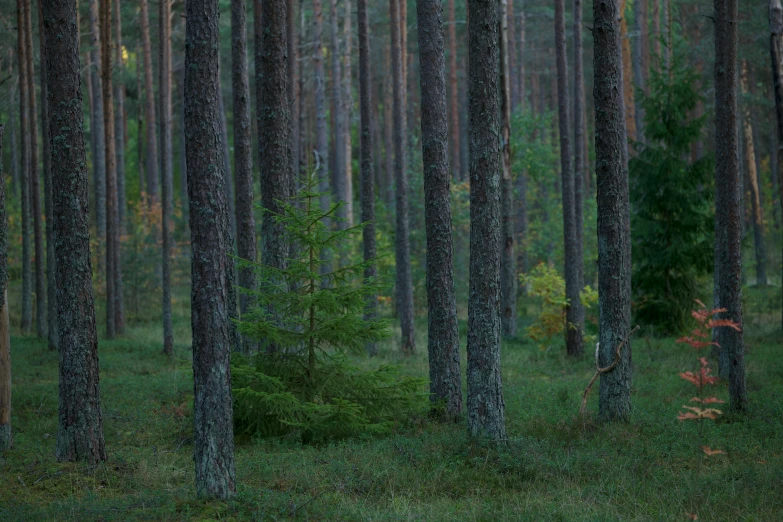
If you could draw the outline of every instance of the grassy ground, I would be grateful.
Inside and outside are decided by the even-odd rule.
[[[503,373],[509,443],[501,447],[476,447],[467,441],[464,424],[419,423],[387,438],[348,441],[320,447],[304,447],[290,440],[236,440],[238,495],[231,503],[200,501],[194,497],[192,450],[192,393],[186,296],[179,298],[176,319],[176,359],[170,363],[161,354],[159,327],[134,326],[122,340],[100,343],[101,394],[108,461],[92,469],[83,464],[59,464],[53,459],[57,427],[57,355],[35,338],[12,338],[14,448],[0,459],[0,520],[487,520],[685,520],[685,512],[697,512],[701,520],[783,520],[783,369],[779,320],[779,289],[751,295],[755,320],[749,321],[747,366],[751,408],[747,416],[728,416],[705,426],[704,443],[729,453],[700,462],[696,425],[677,421],[676,414],[692,395],[691,385],[677,377],[677,372],[694,368],[694,352],[670,339],[635,339],[634,348],[633,421],[623,425],[601,425],[576,419],[582,392],[594,369],[591,354],[579,360],[568,359],[558,350],[542,352],[532,345],[512,343],[503,346]],[[382,348],[379,362],[399,364],[407,374],[426,376],[426,328],[421,324],[418,356],[402,359],[391,342]],[[596,393],[589,406],[596,411]]]

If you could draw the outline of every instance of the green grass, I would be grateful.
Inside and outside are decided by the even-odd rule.
[[[195,499],[192,454],[192,396],[186,291],[179,294],[175,310],[176,358],[170,363],[161,353],[160,326],[133,326],[121,340],[100,343],[101,394],[108,461],[96,467],[56,463],[54,453],[57,428],[57,355],[48,351],[44,342],[22,336],[12,338],[14,447],[0,459],[0,520],[487,520],[684,520],[686,511],[699,513],[700,520],[782,520],[783,516],[783,376],[779,321],[779,288],[764,292],[751,291],[747,306],[758,312],[748,321],[747,358],[750,412],[743,416],[727,415],[705,426],[704,443],[729,453],[699,462],[696,424],[679,422],[675,416],[692,395],[691,387],[676,374],[694,367],[694,351],[669,339],[634,339],[633,419],[629,424],[603,425],[577,419],[582,393],[593,372],[592,354],[574,361],[555,348],[543,353],[531,344],[511,343],[503,347],[503,372],[509,444],[499,447],[480,447],[467,441],[465,425],[419,421],[386,438],[345,441],[324,446],[304,447],[292,440],[236,439],[238,496],[227,503]],[[419,354],[407,359],[398,354],[392,341],[382,347],[380,359],[362,364],[395,363],[411,375],[426,376],[426,326],[422,323],[418,339]],[[595,391],[588,404],[591,411],[597,410]],[[766,313],[770,320],[755,321]],[[724,387],[717,394],[726,398]]]

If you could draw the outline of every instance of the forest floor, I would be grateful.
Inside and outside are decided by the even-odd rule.
[[[676,375],[696,365],[694,350],[671,339],[634,338],[633,418],[629,424],[602,425],[578,419],[582,393],[594,370],[592,349],[580,359],[567,358],[561,350],[542,351],[528,343],[508,343],[503,346],[503,380],[509,441],[501,447],[478,447],[468,442],[464,423],[444,424],[423,420],[388,437],[347,441],[321,446],[304,446],[291,440],[236,439],[237,498],[225,503],[195,499],[192,451],[192,383],[186,294],[179,297],[175,311],[176,358],[170,362],[162,355],[159,326],[132,326],[121,340],[100,342],[101,397],[108,461],[96,467],[56,463],[58,356],[33,337],[12,337],[14,448],[0,458],[0,520],[391,520],[686,520],[686,513],[697,513],[700,520],[783,520],[783,363],[778,289],[752,294],[751,305],[760,309],[747,324],[747,362],[750,411],[745,415],[724,415],[715,423],[705,423],[703,443],[728,453],[702,459],[697,439],[698,425],[677,421],[677,414],[693,395],[692,386]],[[421,321],[417,355],[405,359],[390,343],[382,347],[380,357],[369,364],[394,363],[409,375],[426,376],[426,321]],[[589,401],[590,412],[597,409],[597,388]],[[726,399],[725,387],[716,394]]]

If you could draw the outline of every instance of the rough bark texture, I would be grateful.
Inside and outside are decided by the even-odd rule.
[[[58,328],[60,333],[59,372],[59,423],[56,448],[57,461],[86,461],[93,464],[106,459],[99,392],[99,380],[96,325],[92,287],[89,236],[88,181],[84,137],[76,4],[69,0],[52,0],[43,3],[43,11],[50,119],[56,267]]]
[[[657,62],[661,57],[661,48],[660,41],[661,35],[660,28],[661,30],[660,21],[660,11],[659,4],[661,0],[651,0],[652,3],[650,15],[651,21],[651,33],[650,37],[652,41],[652,51],[653,59]]]
[[[238,257],[251,261],[256,261],[255,226],[253,200],[252,159],[250,101],[250,94],[247,55],[246,14],[246,0],[231,0],[232,54],[232,90],[234,121],[234,150],[236,189],[236,213]],[[254,290],[256,285],[254,270],[243,267],[238,274],[238,283],[241,288]],[[248,308],[247,294],[242,293],[239,298],[240,314],[246,313]]]
[[[173,357],[173,345],[174,341],[172,324],[171,293],[171,253],[172,249],[171,218],[171,212],[173,208],[173,180],[171,154],[172,132],[171,128],[172,118],[172,110],[171,97],[172,93],[171,76],[171,9],[169,0],[159,0],[159,22],[160,26],[159,53],[159,69],[160,75],[159,82],[161,174],[162,244],[162,293],[163,353],[169,357]]]
[[[516,302],[517,298],[516,283],[517,278],[514,253],[514,191],[511,160],[511,108],[512,104],[511,87],[511,57],[509,53],[508,8],[507,0],[500,0],[500,34],[501,110],[501,140],[502,162],[501,189],[501,221],[502,233],[501,242],[502,246],[501,263],[501,305],[502,331],[504,337],[515,337],[517,332],[517,321]]]
[[[720,231],[715,240],[715,259],[718,266],[716,289],[718,306],[728,310],[720,316],[729,319],[742,326],[741,273],[741,182],[738,153],[737,82],[737,0],[714,0],[714,25],[715,57],[714,75],[715,89],[715,119],[716,173],[715,226]],[[744,410],[747,406],[747,397],[743,332],[728,328],[720,328],[717,337],[720,348],[720,375],[728,379],[731,410]]]
[[[453,270],[452,220],[450,204],[450,173],[448,157],[448,123],[446,109],[445,57],[442,8],[441,0],[419,0],[417,4],[421,94],[421,137],[424,172],[425,212],[427,245],[426,268],[428,315],[428,346],[431,402],[443,405],[447,417],[456,418],[461,414],[462,402],[458,325]]]
[[[16,102],[17,91],[20,85],[18,74],[14,81],[9,97],[9,121],[11,121],[9,136],[10,136],[11,160],[11,183],[12,181],[11,194],[12,197],[20,197],[20,156],[20,147],[16,136],[17,128],[14,119],[14,109]],[[13,51],[9,51],[9,61],[13,60]]]
[[[30,134],[30,120],[32,115],[29,110],[29,97],[28,93],[31,88],[27,71],[28,65],[25,29],[26,29],[24,3],[28,0],[17,0],[17,27],[18,55],[20,86],[20,131],[21,153],[21,196],[22,230],[22,305],[21,329],[23,333],[30,333],[32,329],[32,282],[31,231],[30,190],[30,172],[31,168],[30,149],[31,145]]]
[[[331,136],[333,140],[333,157],[334,171],[331,176],[334,181],[334,193],[336,200],[345,202],[346,187],[345,128],[345,119],[343,115],[342,74],[340,59],[341,52],[339,42],[337,0],[330,0],[330,24],[331,48],[330,52],[332,80],[332,106],[334,126]],[[342,218],[335,223],[343,230],[346,226],[346,204],[344,203],[337,212],[337,217]]]
[[[574,202],[577,255],[576,260],[578,275],[578,285],[580,289],[584,288],[584,194],[587,165],[586,119],[585,104],[586,97],[585,92],[583,46],[582,34],[583,16],[582,0],[574,0],[574,113],[573,118],[574,128]]]
[[[313,58],[315,77],[316,135],[316,154],[315,163],[317,167],[316,176],[319,180],[320,204],[322,210],[326,211],[330,204],[329,188],[330,184],[326,112],[326,84],[324,68],[324,61],[322,44],[323,20],[321,0],[313,0],[314,24],[314,53]]]
[[[115,122],[115,146],[118,201],[118,217],[121,234],[126,231],[126,222],[127,206],[125,172],[125,140],[126,128],[125,97],[125,85],[121,75],[114,84],[114,95],[116,107]],[[114,50],[116,58],[115,67],[121,72],[124,68],[124,64],[121,23],[121,0],[114,0],[114,11],[115,43]]]
[[[10,331],[7,294],[8,273],[7,269],[8,247],[5,187],[5,176],[0,176],[0,295],[3,299],[0,303],[0,454],[10,448],[12,444],[11,415],[11,371],[10,348]],[[0,124],[0,172],[3,172],[2,165],[4,132],[5,128],[3,124]]]
[[[92,150],[94,196],[97,238],[97,252],[99,271],[103,275],[106,234],[106,155],[104,106],[101,70],[102,66],[102,49],[99,24],[99,0],[89,0],[89,25],[90,35],[89,70],[91,114],[90,131]]]
[[[633,50],[633,77],[636,88],[646,92],[646,88],[649,62],[649,46],[648,25],[647,0],[635,0],[633,5],[634,15],[634,31],[637,36],[634,41]],[[643,129],[644,111],[641,103],[641,99],[638,96],[635,100],[635,125],[637,132],[637,140],[641,142],[645,142]]]
[[[631,246],[627,147],[623,98],[623,81],[618,0],[594,0],[594,66],[596,181],[598,213],[597,231],[598,236],[599,348],[599,366],[606,367],[614,360],[616,347],[629,335],[631,316]],[[599,418],[606,421],[627,420],[631,414],[630,393],[632,379],[631,346],[630,340],[622,350],[620,363],[611,371],[601,375],[599,397]]]
[[[390,0],[391,50],[394,130],[393,135],[396,208],[396,235],[395,239],[396,269],[396,308],[401,324],[401,348],[404,354],[411,354],[415,352],[414,308],[410,253],[408,193],[408,182],[407,178],[405,104],[404,97],[403,42],[400,0]]]
[[[637,140],[636,122],[633,79],[631,50],[626,13],[626,0],[621,0],[620,5],[620,32],[622,55],[623,77],[623,87],[624,99],[626,132],[628,140],[633,141]]]
[[[227,113],[221,84],[220,95],[218,99],[218,108],[220,119],[223,148],[224,148],[223,155],[225,163],[226,178],[227,200],[229,207],[229,220],[231,229],[232,237],[236,236],[236,222],[235,199],[234,195],[235,187],[233,180],[233,170],[231,164],[231,155],[229,138]]]
[[[394,159],[393,136],[393,99],[392,74],[386,74],[383,83],[384,97],[383,97],[384,123],[384,171],[385,173],[384,182],[381,188],[381,196],[388,210],[392,209],[394,194]],[[390,46],[384,46],[385,66],[384,70],[391,71],[391,59]]]
[[[577,243],[574,172],[572,162],[571,145],[568,77],[565,26],[565,0],[555,0],[555,31],[557,63],[557,89],[561,166],[561,178],[565,263],[564,269],[566,288],[566,296],[570,302],[566,310],[566,348],[569,355],[576,356],[581,354],[583,350],[584,311],[580,299],[580,268],[579,250]]]
[[[772,189],[779,191],[778,200],[783,211],[783,185],[780,181],[783,174],[783,7],[780,0],[770,0],[769,11],[771,67],[772,71],[775,103],[777,140],[777,148],[776,161],[772,167],[777,176],[778,185]],[[783,315],[781,319],[783,325]]]
[[[44,189],[45,216],[46,260],[47,295],[47,328],[48,346],[50,350],[55,351],[59,349],[59,336],[57,324],[56,277],[56,269],[53,232],[53,221],[54,221],[51,167],[51,151],[49,127],[49,116],[46,71],[46,57],[45,52],[41,52],[40,68],[41,106],[41,112],[43,147]],[[45,42],[42,24],[42,2],[38,1],[40,49],[45,49]]]
[[[449,19],[448,28],[449,56],[449,107],[450,126],[451,166],[454,179],[459,181],[461,172],[460,157],[460,146],[459,103],[457,73],[457,49],[455,0],[448,0],[448,15]]]
[[[148,5],[148,0],[140,0],[140,26],[142,34],[143,65],[144,73],[145,107],[144,112],[145,116],[146,152],[145,163],[147,196],[152,200],[157,200],[159,184],[157,129],[157,122],[155,104],[155,93],[153,85],[152,51],[150,37]]]
[[[29,96],[30,132],[31,144],[30,148],[31,166],[30,174],[31,184],[30,189],[34,236],[35,269],[36,333],[39,338],[46,337],[46,314],[45,261],[43,240],[41,202],[40,197],[40,177],[38,171],[38,136],[37,113],[37,100],[35,88],[35,76],[32,19],[32,0],[25,0],[25,7],[26,40],[28,64],[27,71],[28,75]]]
[[[345,12],[343,32],[344,38],[344,61],[341,94],[343,108],[342,113],[344,121],[344,139],[345,183],[343,187],[343,195],[341,199],[345,202],[345,217],[347,221],[347,226],[354,226],[353,194],[352,147],[352,139],[351,126],[353,109],[352,86],[352,23],[351,0],[344,0]]]
[[[369,280],[377,276],[377,267],[374,261],[377,254],[376,250],[375,227],[375,204],[373,152],[373,112],[369,26],[369,18],[367,4],[367,0],[357,0],[358,23],[360,113],[361,197],[361,220],[365,225],[363,229],[363,252],[365,262],[372,262],[365,270],[364,275],[365,279]],[[370,321],[377,316],[377,300],[376,295],[370,295],[367,299],[365,318]],[[376,343],[372,343],[367,346],[367,350],[370,355],[375,355],[377,351]]]
[[[742,122],[744,153],[748,185],[750,190],[751,208],[751,219],[754,236],[754,246],[756,262],[756,284],[760,286],[766,286],[767,282],[766,267],[766,251],[764,233],[763,205],[761,200],[759,176],[757,166],[757,155],[754,142],[754,131],[750,108],[748,103],[742,103]],[[748,63],[743,61],[740,79],[742,93],[748,93]]]
[[[236,493],[234,457],[230,357],[232,346],[229,267],[231,262],[228,255],[232,250],[226,185],[227,181],[218,106],[220,94],[219,75],[219,0],[189,0],[186,4],[185,109],[186,145],[192,255],[192,287],[191,294],[193,345],[194,396],[194,446],[197,494],[202,497],[230,498]]]
[[[469,30],[469,88],[470,228],[470,271],[468,315],[468,343],[467,396],[468,430],[472,437],[501,441],[506,440],[505,416],[501,377],[500,259],[501,255],[500,201],[501,145],[498,131],[500,110],[499,91],[499,22],[497,2],[492,0],[469,0],[470,19]]]
[[[526,18],[523,4],[520,9],[519,36],[518,66],[517,71],[518,94],[519,98],[518,102],[523,108],[527,106],[526,72],[525,64],[526,52]]]

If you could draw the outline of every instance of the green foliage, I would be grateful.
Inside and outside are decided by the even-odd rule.
[[[311,175],[304,182],[297,200],[283,202],[283,213],[273,218],[284,227],[287,239],[294,247],[285,269],[241,260],[239,265],[253,267],[260,283],[257,291],[242,289],[255,305],[238,324],[241,334],[274,349],[261,352],[250,358],[237,355],[232,362],[235,423],[238,431],[263,436],[300,435],[304,442],[318,442],[358,435],[387,432],[400,420],[419,410],[425,404],[422,380],[399,377],[394,368],[384,367],[368,372],[351,365],[345,355],[362,353],[366,345],[388,337],[388,320],[364,317],[367,300],[377,295],[384,282],[377,278],[364,279],[364,270],[370,262],[358,262],[334,269],[325,252],[336,252],[353,237],[361,233],[362,225],[342,230],[329,229],[326,220],[333,221],[337,203],[324,212],[318,207],[319,193],[315,191],[318,180]]]
[[[713,256],[712,239],[713,233],[711,176],[713,161],[709,155],[690,163],[691,145],[701,138],[704,118],[689,117],[701,98],[696,88],[696,75],[679,63],[675,63],[670,71],[652,70],[649,97],[640,93],[645,111],[645,126],[646,144],[636,144],[638,155],[629,162],[631,184],[634,300],[637,321],[658,327],[662,333],[678,333],[686,326],[693,300],[698,296],[698,277],[711,273]]]
[[[540,311],[533,323],[528,326],[526,330],[529,337],[538,343],[542,350],[548,349],[551,345],[553,338],[563,335],[566,323],[566,308],[569,302],[565,294],[565,280],[554,268],[544,263],[540,263],[528,274],[523,274],[520,279],[522,283],[528,287],[528,295],[538,300],[540,304]],[[598,297],[597,293],[588,286],[580,293],[580,299],[586,310],[596,303]],[[586,335],[585,339],[588,343],[592,341],[592,337]]]

